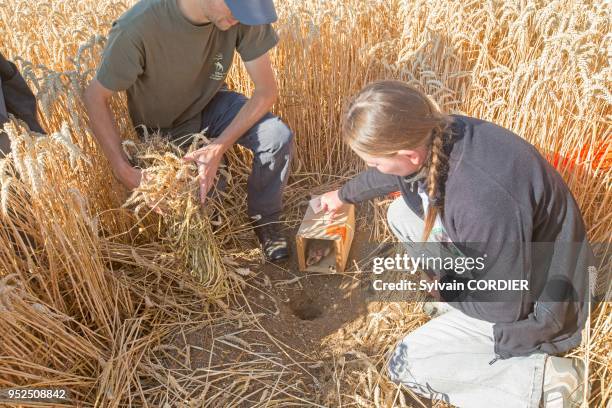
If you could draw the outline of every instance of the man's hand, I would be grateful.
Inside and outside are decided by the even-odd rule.
[[[214,184],[214,180],[220,163],[225,150],[224,145],[213,143],[184,156],[183,159],[188,162],[194,161],[198,167],[200,190],[200,201],[203,206],[208,192]]]
[[[114,174],[120,182],[129,190],[131,191],[135,189],[140,185],[142,177],[142,172],[140,169],[130,166],[126,166]]]
[[[121,146],[122,139],[112,112],[110,108],[110,100],[115,91],[107,89],[94,78],[84,92],[83,98],[89,117],[91,127],[94,136],[98,142],[105,156],[109,161],[110,166],[114,174],[120,182],[130,190],[132,190],[140,185],[141,174],[140,170],[133,168],[130,163]]]
[[[121,174],[116,174],[116,176],[119,180],[128,190],[132,191],[141,186],[141,184],[148,182],[154,175],[149,172],[145,169],[143,170],[129,166],[122,170],[121,169]],[[150,200],[147,200],[145,195],[145,203],[156,213],[160,215],[165,215],[162,210],[163,202],[154,202]]]
[[[344,204],[339,197],[339,190],[334,190],[321,195],[321,203],[322,209],[329,215],[330,219],[334,218],[335,214]]]

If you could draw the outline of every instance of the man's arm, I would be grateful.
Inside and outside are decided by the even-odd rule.
[[[91,128],[96,139],[100,145],[106,158],[109,160],[112,171],[122,184],[131,190],[137,187],[140,183],[141,171],[131,166],[121,146],[121,139],[116,122],[110,107],[110,99],[114,92],[104,87],[98,80],[94,78],[87,87],[84,93],[84,101],[89,116]]]
[[[212,185],[222,156],[239,138],[268,112],[277,99],[278,93],[275,76],[273,71],[268,52],[255,59],[244,63],[249,75],[254,83],[254,91],[252,97],[248,100],[225,130],[212,143],[185,156],[186,161],[197,161],[200,174],[200,193],[201,203],[205,200],[206,194]]]
[[[245,62],[245,66],[248,73],[254,84],[254,91],[251,98],[244,105],[233,120],[223,132],[214,142],[224,146],[224,151],[228,149],[249,129],[270,110],[277,99],[278,92],[275,75],[271,65],[269,54],[265,53],[260,57],[250,61]]]

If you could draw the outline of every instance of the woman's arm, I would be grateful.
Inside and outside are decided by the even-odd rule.
[[[356,203],[383,196],[389,193],[400,190],[397,176],[382,173],[375,168],[370,168],[359,174],[344,185],[339,191],[339,196],[340,200],[346,203]]]

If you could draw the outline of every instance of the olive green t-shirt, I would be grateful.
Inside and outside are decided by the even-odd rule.
[[[235,49],[243,60],[248,61],[258,58],[277,44],[278,38],[271,25],[250,26],[238,24],[225,31],[218,30],[214,24],[194,25],[181,12],[175,0],[141,0],[113,23],[96,77],[105,88],[115,91],[126,90],[130,115],[135,126],[143,124],[152,129],[160,128],[174,136],[201,131],[201,112],[223,84],[232,63]]]

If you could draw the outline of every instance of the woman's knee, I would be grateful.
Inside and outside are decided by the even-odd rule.
[[[401,212],[403,212],[403,206],[405,206],[405,204],[403,200],[403,197],[398,197],[390,204],[387,210],[387,218],[389,221],[399,219],[400,215],[401,217]]]
[[[387,221],[391,230],[401,242],[416,242],[420,241],[424,225],[424,221],[410,209],[402,197],[399,197],[390,204],[387,211]]]
[[[387,221],[389,226],[391,230],[398,239],[402,241],[409,239],[408,232],[405,227],[407,214],[408,209],[402,197],[398,197],[389,206],[387,210]]]
[[[426,358],[429,354],[429,349],[431,345],[419,341],[417,336],[412,332],[405,337],[395,348],[387,366],[387,373],[390,380],[396,383],[402,383],[406,384],[417,383],[427,379],[422,377],[424,373],[415,372],[417,367],[413,363],[420,359]]]

